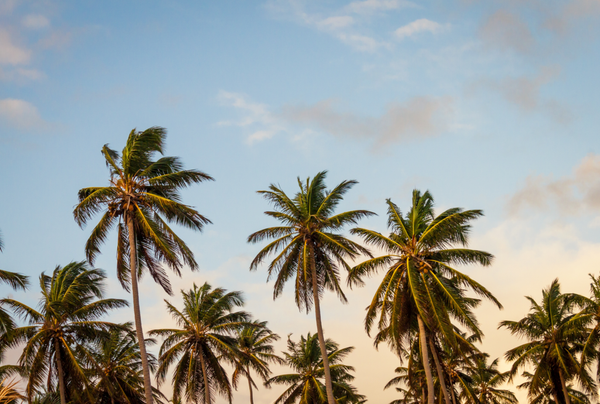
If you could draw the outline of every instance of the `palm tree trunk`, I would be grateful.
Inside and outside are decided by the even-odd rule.
[[[426,378],[427,382],[428,404],[434,404],[435,401],[434,396],[434,384],[430,364],[427,344],[426,339],[426,334],[425,327],[420,315],[417,315],[418,323],[419,327],[420,341],[422,360]]]
[[[142,362],[142,366],[146,404],[153,404],[151,377],[149,367],[142,324],[139,299],[137,271],[138,267],[135,232],[132,218],[127,216],[127,223],[129,236],[130,258],[130,263],[132,295],[134,310],[134,314],[137,338],[140,350],[140,354]]]
[[[60,345],[57,339],[54,340],[55,350],[55,356],[56,356],[58,376],[60,400],[61,400],[61,404],[65,404],[67,403],[66,399],[65,384],[62,363],[60,353]]]
[[[438,355],[436,350],[431,339],[428,340],[428,341],[436,366],[439,381],[440,381],[441,388],[446,404],[451,404],[450,399],[446,385],[444,373],[440,363]]]
[[[562,369],[559,368],[559,373],[561,384],[565,402],[567,404],[571,404],[570,397],[568,393],[567,387],[565,381]]]
[[[205,395],[204,404],[211,404],[210,389],[208,378],[206,364],[205,362],[203,353],[202,352],[198,355],[200,360],[203,374],[204,384],[204,391]]]
[[[250,377],[250,370],[248,365],[247,367],[247,377],[249,386],[250,394],[250,404],[254,404],[253,400],[253,396],[252,383]]]
[[[315,308],[315,314],[319,343],[322,356],[325,376],[325,381],[328,404],[337,404],[333,394],[331,376],[328,357],[325,342],[324,334],[322,326],[320,306],[317,281],[316,264],[314,254],[314,248],[311,244],[310,258],[311,256],[311,271],[312,281],[313,297]]]
[[[453,404],[456,404],[456,399],[454,391],[454,389],[451,389],[451,393],[452,401]]]

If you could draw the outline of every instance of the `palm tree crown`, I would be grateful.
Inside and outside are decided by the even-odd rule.
[[[163,382],[170,366],[176,363],[173,378],[173,400],[177,401],[183,397],[188,401],[210,404],[214,401],[216,393],[226,396],[231,403],[232,397],[231,385],[226,372],[221,363],[223,360],[235,366],[238,351],[236,345],[235,332],[250,321],[250,315],[243,311],[233,311],[244,303],[241,292],[229,292],[221,288],[212,289],[211,285],[206,283],[199,287],[194,284],[192,289],[186,292],[182,291],[184,307],[181,311],[166,300],[167,309],[181,328],[177,329],[153,329],[150,334],[166,338],[160,349],[159,366],[156,379]]]
[[[86,342],[99,342],[106,336],[106,331],[119,326],[98,319],[113,309],[127,306],[127,302],[120,299],[102,299],[104,272],[99,269],[90,269],[85,262],[73,262],[63,267],[57,266],[50,277],[43,273],[40,277],[40,285],[42,293],[39,311],[13,299],[2,299],[6,304],[27,321],[29,325],[14,329],[9,335],[10,347],[25,343],[19,362],[29,374],[26,390],[27,396],[30,400],[47,380],[47,390],[53,390],[53,381],[58,381],[62,404],[66,404],[67,396],[66,386],[67,380],[80,385],[87,383],[84,369],[76,358],[76,349]]]
[[[483,214],[480,210],[464,210],[460,208],[451,208],[435,217],[433,196],[428,192],[413,190],[412,205],[405,217],[397,206],[388,198],[388,226],[391,231],[389,236],[370,230],[359,228],[352,230],[353,234],[361,235],[367,243],[384,250],[387,254],[366,261],[354,267],[349,276],[349,284],[362,284],[363,277],[372,275],[382,267],[386,272],[367,311],[365,322],[366,329],[369,334],[379,315],[377,326],[380,332],[376,341],[387,340],[400,355],[404,342],[409,342],[417,323],[420,336],[423,365],[428,383],[429,403],[433,403],[433,380],[429,366],[429,351],[427,340],[437,333],[455,347],[457,343],[454,327],[451,320],[454,319],[476,335],[482,335],[472,310],[480,301],[465,296],[465,289],[469,288],[479,295],[489,299],[501,308],[500,304],[488,290],[468,276],[452,267],[457,264],[473,264],[490,265],[493,256],[486,252],[466,248],[470,227],[469,222]]]
[[[276,277],[274,288],[274,299],[280,295],[287,281],[294,279],[296,304],[300,309],[305,308],[308,312],[314,303],[318,337],[324,362],[327,393],[329,404],[334,404],[324,334],[321,321],[320,299],[325,289],[333,290],[343,302],[347,301],[340,284],[340,267],[351,270],[346,260],[356,258],[360,253],[370,255],[368,250],[338,233],[345,226],[357,223],[359,219],[375,214],[365,210],[357,210],[334,214],[336,208],[345,194],[357,181],[344,181],[330,191],[326,190],[325,182],[326,170],[317,174],[312,180],[308,179],[304,183],[298,178],[299,191],[292,200],[277,186],[271,185],[267,191],[258,191],[275,206],[275,211],[268,211],[264,213],[282,222],[282,226],[267,228],[254,233],[247,240],[253,244],[268,239],[275,239],[258,253],[251,264],[250,269],[254,270],[271,254],[277,255],[268,267],[268,279]]]

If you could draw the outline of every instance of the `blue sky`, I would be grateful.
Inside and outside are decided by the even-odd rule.
[[[198,257],[201,270],[173,280],[176,290],[209,280],[215,285],[247,291],[248,308],[284,337],[314,330],[312,317],[298,312],[289,293],[273,304],[264,271],[248,272],[249,263],[260,247],[246,244],[248,234],[274,223],[261,213],[269,207],[255,192],[273,183],[294,194],[297,176],[304,178],[326,169],[330,187],[345,179],[359,180],[340,209],[369,209],[380,215],[360,224],[385,232],[385,198],[390,198],[406,210],[412,188],[430,189],[440,209],[455,206],[484,209],[486,217],[474,223],[472,247],[492,252],[497,258],[493,268],[465,268],[466,272],[488,286],[506,306],[502,313],[484,304],[479,313],[487,337],[482,347],[496,358],[518,342],[496,328],[499,320],[520,318],[529,309],[524,294],[536,297],[558,275],[565,291],[588,292],[588,273],[597,273],[600,262],[600,172],[598,86],[600,0],[526,1],[410,1],[392,0],[340,1],[115,1],[91,2],[0,0],[0,169],[3,174],[0,225],[6,249],[0,256],[1,268],[26,273],[37,279],[39,273],[84,257],[82,249],[91,229],[79,229],[71,217],[79,188],[107,184],[108,173],[99,150],[106,143],[120,150],[130,130],[159,125],[168,129],[167,154],[180,156],[187,167],[201,169],[217,179],[184,191],[185,201],[215,222],[201,234],[179,231]],[[362,330],[363,311],[376,285],[376,278],[363,289],[347,292],[351,304],[344,306],[330,295],[324,305],[327,333],[342,344],[358,346],[347,361],[357,367],[356,386],[374,403],[392,399],[395,393],[380,391],[398,363],[385,349],[376,353]],[[148,330],[168,322],[162,298],[178,303],[178,296],[168,297],[145,278],[144,315]],[[107,242],[97,264],[110,275],[109,294],[127,297],[114,280],[114,238]],[[258,393],[257,403],[271,403],[278,389]],[[17,296],[35,302],[36,288]],[[129,320],[130,311],[121,311],[114,319]],[[241,389],[236,397],[243,402],[246,392]]]

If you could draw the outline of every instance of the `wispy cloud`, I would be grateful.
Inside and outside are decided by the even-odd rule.
[[[569,123],[572,119],[572,115],[569,109],[557,100],[553,99],[545,98],[541,95],[543,87],[553,82],[560,74],[561,68],[555,65],[553,66],[543,66],[536,74],[528,76],[512,77],[508,77],[500,79],[487,79],[478,81],[470,85],[469,91],[481,89],[485,89],[493,91],[501,95],[503,99],[517,107],[522,112],[527,113],[542,112],[546,113],[557,122],[562,123]]]
[[[294,124],[313,128],[337,137],[371,140],[376,147],[399,142],[403,142],[438,136],[449,129],[451,125],[453,112],[453,99],[449,97],[415,97],[403,103],[390,103],[383,114],[377,117],[364,116],[350,112],[344,112],[337,109],[334,100],[326,100],[310,106],[288,105],[283,108],[281,115],[286,121]]]
[[[17,44],[13,36],[9,32],[8,30],[0,28],[0,65],[21,65],[29,63],[31,59],[32,51],[23,46]]]
[[[506,205],[507,210],[510,215],[514,215],[532,209],[539,211],[544,209],[557,208],[559,213],[564,216],[568,216],[596,212],[600,209],[600,155],[590,154],[583,158],[579,164],[575,166],[570,175],[555,179],[540,175],[527,177],[525,184],[521,189],[511,196]]]
[[[50,21],[46,16],[37,14],[30,14],[25,16],[22,20],[22,24],[25,28],[37,30],[46,28],[50,26]]]
[[[362,1],[354,1],[347,5],[345,9],[350,12],[360,14],[367,14],[384,11],[395,10],[407,7],[415,7],[414,3],[408,1],[398,0],[366,0]]]
[[[252,101],[246,96],[242,94],[223,91],[220,91],[217,98],[222,105],[233,107],[240,111],[242,118],[236,121],[222,121],[217,123],[218,126],[236,126],[246,128],[250,133],[247,137],[247,143],[251,144],[272,138],[279,132],[286,130],[279,120],[269,109],[265,104],[257,103]]]
[[[498,10],[486,19],[481,26],[479,30],[479,35],[486,45],[493,48],[503,50],[513,50],[522,53],[527,53],[531,51],[534,45],[534,37],[526,22],[517,14],[504,10]]]
[[[32,104],[26,101],[19,99],[9,99],[0,99],[0,124],[23,131],[31,131],[45,128],[48,124],[40,115],[36,107]]]
[[[411,37],[416,34],[424,32],[427,32],[435,34],[440,32],[446,27],[440,24],[430,20],[426,19],[419,19],[397,29],[394,33],[397,38],[402,39],[407,37]]]

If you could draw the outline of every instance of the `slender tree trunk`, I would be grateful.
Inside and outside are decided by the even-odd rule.
[[[59,392],[60,396],[61,404],[65,404],[67,403],[66,399],[65,384],[63,371],[62,362],[60,354],[60,345],[57,339],[54,340],[55,350],[55,354],[57,363],[57,367],[59,387]]]
[[[570,397],[568,393],[568,392],[565,380],[562,369],[559,368],[559,373],[561,384],[562,390],[564,397],[565,403],[567,404],[571,404]]]
[[[454,391],[454,389],[451,389],[451,393],[452,401],[453,404],[456,404],[456,399]]]
[[[199,356],[201,364],[203,374],[204,386],[204,394],[205,392],[204,404],[210,404],[211,402],[210,389],[207,372],[206,365],[203,354],[199,353],[198,357]]]
[[[138,267],[135,232],[132,218],[127,216],[127,221],[129,237],[130,255],[131,289],[133,302],[136,331],[141,356],[146,404],[153,404],[151,377],[148,361],[142,324],[139,300],[138,281]]]
[[[449,395],[448,390],[446,386],[445,377],[443,370],[441,366],[437,352],[431,339],[428,339],[429,346],[436,365],[436,368],[441,387],[442,393],[443,393],[446,404],[451,404]]]
[[[434,395],[435,395],[433,379],[430,364],[428,350],[426,339],[426,335],[425,326],[422,319],[420,315],[417,315],[418,323],[419,327],[420,339],[421,352],[423,365],[427,382],[428,404],[434,404],[435,400]]]
[[[253,393],[252,384],[250,376],[250,370],[248,365],[247,367],[247,376],[249,388],[250,394],[250,404],[254,404],[253,399]]]
[[[331,375],[330,370],[324,335],[321,318],[320,304],[318,292],[316,265],[314,254],[314,246],[311,244],[310,258],[311,256],[311,270],[312,282],[313,296],[315,308],[315,313],[318,336],[323,362],[324,369],[328,404],[337,404],[333,394]]]

